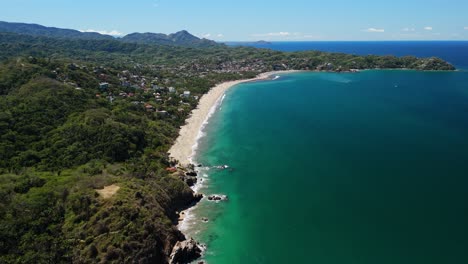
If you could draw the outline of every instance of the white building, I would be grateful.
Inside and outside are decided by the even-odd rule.
[[[168,90],[170,93],[175,93],[176,91],[174,87],[169,87]]]
[[[107,82],[103,82],[99,84],[99,88],[102,90],[108,89],[109,85]]]
[[[186,98],[190,97],[190,91],[185,91],[184,90],[183,97],[187,97]]]

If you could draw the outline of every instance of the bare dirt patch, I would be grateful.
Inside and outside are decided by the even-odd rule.
[[[114,184],[111,185],[107,186],[106,185],[103,189],[97,190],[96,191],[101,197],[105,199],[111,198],[120,188],[118,185]]]

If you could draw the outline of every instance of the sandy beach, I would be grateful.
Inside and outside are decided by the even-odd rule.
[[[209,116],[211,109],[215,106],[217,102],[228,89],[236,85],[241,83],[268,79],[273,75],[286,73],[297,72],[297,71],[292,70],[290,71],[276,71],[263,73],[252,79],[248,79],[225,82],[214,87],[206,94],[201,97],[197,108],[193,110],[190,117],[186,120],[186,124],[180,128],[179,136],[174,144],[169,151],[170,157],[178,160],[180,165],[186,165],[190,163],[190,159],[193,154],[193,147],[196,143],[199,134],[205,121]]]

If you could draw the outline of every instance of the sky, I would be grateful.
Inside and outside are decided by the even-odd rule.
[[[94,31],[119,36],[135,32],[173,33],[182,30],[186,30],[197,36],[220,41],[254,41],[258,40],[279,41],[369,40],[468,40],[468,1],[464,0],[322,0],[290,0],[286,1],[272,0],[135,0],[128,1],[86,0],[0,0],[0,21],[34,23],[43,25],[87,31]]]

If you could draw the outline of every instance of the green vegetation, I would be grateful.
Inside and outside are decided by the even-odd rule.
[[[366,56],[326,53],[316,51],[288,53],[244,47],[231,48],[221,45],[199,48],[131,43],[110,39],[97,40],[93,39],[53,38],[0,32],[0,153],[0,263],[80,263],[113,262],[166,263],[173,246],[184,237],[173,225],[177,218],[176,212],[196,200],[192,190],[176,176],[170,175],[165,168],[175,165],[166,155],[189,113],[197,104],[198,98],[218,82],[252,77],[261,72],[273,70],[299,69],[338,71],[375,68],[404,68],[426,70],[453,70],[453,66],[437,58],[421,59],[412,57]],[[96,190],[112,184],[118,185],[121,189],[109,199],[101,198]],[[190,96],[180,96],[185,91],[190,91]]]
[[[384,56],[361,56],[338,53],[329,53],[317,51],[293,52],[282,52],[265,49],[258,49],[250,47],[227,47],[223,45],[218,45],[201,48],[131,43],[115,40],[96,40],[64,39],[41,37],[8,33],[0,33],[0,60],[18,56],[30,56],[54,59],[64,58],[96,63],[118,69],[125,69],[130,66],[146,67],[175,75],[182,70],[185,77],[191,77],[204,76],[208,73],[219,73],[215,76],[222,80],[224,76],[219,76],[220,73],[238,74],[237,78],[241,78],[243,73],[257,73],[274,70],[285,70],[289,69],[304,70],[347,71],[351,69],[405,69],[428,70],[455,70],[453,66],[438,58],[427,58]],[[216,77],[211,74],[210,77]]]
[[[138,260],[144,263],[157,262],[164,263],[172,245],[184,238],[174,227],[175,211],[193,202],[193,193],[185,183],[167,174],[165,168],[170,165],[166,153],[177,133],[177,126],[183,124],[184,117],[165,119],[152,112],[147,112],[143,106],[136,106],[126,99],[117,100],[112,104],[105,98],[96,97],[99,74],[87,69],[71,69],[70,65],[59,62],[49,63],[44,60],[30,58],[13,60],[1,65],[0,130],[0,192],[3,198],[0,202],[0,263],[68,263],[72,261],[82,263],[113,260],[117,262]],[[94,190],[116,182],[122,189],[110,200],[101,199]],[[82,81],[80,88],[57,81],[64,75],[69,76],[68,83]],[[63,72],[53,76],[48,73],[52,71]],[[143,99],[142,91],[138,98]]]

